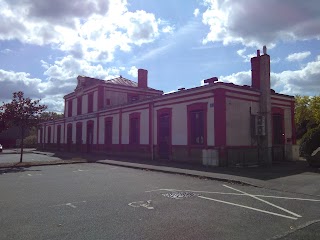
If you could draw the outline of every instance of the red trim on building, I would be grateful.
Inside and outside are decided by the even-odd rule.
[[[141,114],[140,112],[135,112],[130,114],[129,115],[129,144],[132,145],[140,144],[140,128],[141,120],[140,122]],[[134,131],[134,129],[132,129],[132,125],[131,120],[132,122],[134,118],[135,119],[137,120],[137,133],[136,131],[137,136],[132,135]]]
[[[214,128],[215,146],[219,147],[223,147],[226,146],[226,90],[224,89],[215,89],[214,92]]]
[[[97,113],[97,121],[96,119],[97,123],[97,131],[95,132],[97,132],[96,136],[97,134],[96,139],[96,144],[99,144],[99,140],[100,128],[100,123],[99,125],[100,119],[100,115],[101,114]]]
[[[132,109],[127,111],[123,111],[122,113],[127,113],[135,111],[139,111],[148,109],[150,107],[147,106],[143,108]],[[145,105],[146,105],[146,103],[142,104]]]
[[[191,134],[192,136],[191,129],[192,131],[191,120],[191,112],[199,110],[204,112],[204,117],[203,115],[204,121],[204,135],[203,144],[201,144],[201,146],[206,148],[207,146],[207,116],[208,102],[200,102],[198,103],[194,103],[187,106],[187,125],[188,147],[198,146],[200,145],[196,145],[192,144],[191,139]]]
[[[257,100],[249,99],[248,99],[240,97],[231,96],[227,95],[226,98],[234,99],[247,101],[250,102],[259,102],[258,98]]]

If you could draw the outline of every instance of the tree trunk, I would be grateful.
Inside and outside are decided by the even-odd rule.
[[[21,150],[20,157],[20,163],[22,163],[23,156],[23,152],[24,138],[24,126],[22,126],[21,129],[21,139],[20,146],[21,144],[20,148],[21,146],[20,152]]]

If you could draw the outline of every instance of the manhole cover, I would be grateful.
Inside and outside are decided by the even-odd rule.
[[[162,195],[169,198],[177,199],[181,199],[191,197],[197,196],[200,194],[196,194],[192,192],[170,192],[172,193],[168,193],[162,194]]]

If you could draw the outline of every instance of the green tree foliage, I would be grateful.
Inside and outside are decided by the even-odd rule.
[[[295,97],[296,101],[295,106],[295,121],[296,125],[297,137],[298,139],[302,138],[304,134],[306,134],[308,130],[317,127],[320,123],[320,96],[308,97],[310,96],[299,96],[299,95]]]
[[[54,112],[42,112],[40,116],[41,120],[41,121],[45,121],[59,119],[64,117],[64,114],[62,114]]]
[[[300,147],[300,155],[306,157],[310,156],[313,152],[315,150],[320,146],[320,126],[318,126],[314,128],[308,130],[306,134],[302,137]]]
[[[25,133],[26,129],[29,129],[34,126],[37,126],[41,118],[40,119],[41,113],[48,107],[45,105],[39,105],[40,100],[33,100],[28,97],[26,98],[24,97],[24,93],[21,91],[18,92],[14,92],[12,101],[8,103],[4,103],[0,108],[1,116],[4,121],[10,126],[19,126],[21,135],[21,149],[20,162],[22,162],[23,154],[24,141]]]

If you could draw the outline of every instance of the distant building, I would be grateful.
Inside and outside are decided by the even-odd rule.
[[[273,161],[288,160],[295,160],[298,156],[295,133],[294,114],[295,97],[277,93],[270,89],[270,58],[265,49],[263,56],[258,49],[257,55],[251,59],[252,73],[252,86],[241,86],[230,83],[217,82],[218,78],[212,78],[205,80],[206,85],[188,89],[181,88],[176,92],[168,94],[148,87],[147,70],[138,69],[138,83],[121,77],[109,80],[103,80],[82,76],[78,76],[78,84],[75,91],[65,96],[65,118],[42,123],[38,131],[38,143],[40,148],[79,152],[101,152],[107,155],[112,155],[153,159],[162,159],[220,166],[248,165],[253,164],[269,164]]]

